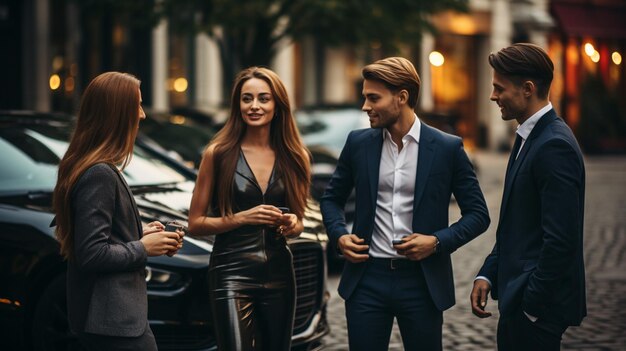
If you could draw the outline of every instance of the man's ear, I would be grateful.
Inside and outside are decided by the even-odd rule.
[[[409,95],[408,91],[405,89],[403,89],[398,92],[399,101],[404,104],[408,103]]]
[[[522,86],[524,97],[528,98],[535,94],[537,88],[534,82],[530,80],[528,80],[523,82]]]

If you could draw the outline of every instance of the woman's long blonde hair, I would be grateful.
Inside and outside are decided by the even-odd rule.
[[[286,89],[276,73],[266,68],[256,67],[251,67],[240,72],[235,81],[232,93],[230,115],[225,125],[216,135],[210,145],[215,145],[214,157],[216,166],[213,176],[215,180],[214,192],[217,208],[222,216],[232,215],[232,185],[241,145],[247,126],[243,120],[240,104],[242,86],[248,80],[254,78],[261,79],[267,83],[276,102],[275,109],[275,115],[270,125],[270,144],[276,155],[277,170],[282,176],[286,193],[286,204],[299,218],[303,218],[309,193],[310,179],[310,157],[303,144],[292,114]]]
[[[61,254],[68,259],[73,258],[74,234],[74,226],[71,205],[72,189],[82,174],[89,168],[98,163],[105,163],[118,165],[123,169],[129,163],[132,156],[134,142],[138,131],[140,98],[139,91],[140,81],[132,75],[118,72],[106,72],[93,79],[88,86],[83,94],[76,124],[69,146],[59,165],[57,182],[53,195],[53,205],[56,216],[56,235],[61,247]]]

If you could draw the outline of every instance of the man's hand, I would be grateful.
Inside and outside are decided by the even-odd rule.
[[[354,234],[344,234],[339,238],[338,242],[338,246],[345,258],[349,261],[353,263],[357,263],[366,261],[370,256],[367,254],[359,253],[365,251],[370,247],[364,244],[365,240],[361,238]]]
[[[433,235],[427,235],[415,233],[403,238],[404,243],[393,246],[399,254],[406,256],[408,259],[416,261],[423,260],[435,252],[437,238]]]
[[[470,297],[472,310],[473,314],[480,318],[485,318],[489,317],[493,314],[484,310],[487,304],[488,295],[491,288],[489,282],[483,279],[475,279],[473,289]]]

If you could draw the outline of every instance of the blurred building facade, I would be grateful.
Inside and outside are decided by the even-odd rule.
[[[551,98],[557,109],[576,132],[579,141],[587,152],[626,152],[626,71],[623,57],[626,53],[626,1],[620,0],[552,0],[550,10],[558,25],[549,35],[549,52],[555,63],[555,78],[552,90]]]
[[[610,94],[623,97],[602,114],[614,114],[598,128],[614,128],[604,146],[620,146],[622,129],[626,124],[623,110],[626,93],[626,80],[621,57],[626,54],[626,6],[623,0],[469,0],[469,13],[443,12],[432,19],[438,33],[424,35],[418,47],[402,47],[401,54],[415,62],[423,82],[418,113],[464,137],[467,145],[492,148],[507,148],[511,140],[513,125],[501,121],[498,108],[489,99],[491,91],[491,70],[487,61],[488,55],[513,42],[526,41],[535,43],[547,49],[556,64],[555,78],[551,99],[557,111],[576,130],[587,129],[598,117],[597,101],[587,95],[598,91],[600,84]],[[81,12],[75,1],[66,0],[5,0],[0,6],[0,37],[5,54],[0,55],[0,76],[5,83],[0,86],[0,109],[20,109],[76,111],[80,94],[91,78],[103,71],[120,70],[135,74],[141,79],[144,104],[155,111],[166,111],[174,107],[189,107],[213,113],[223,112],[230,92],[224,92],[224,78],[217,45],[205,34],[177,35],[164,19],[153,28],[132,26],[134,18]],[[367,49],[329,48],[320,45],[320,38],[311,38],[297,42],[284,41],[271,66],[285,82],[294,107],[336,104],[360,105],[360,71],[363,65],[387,55],[374,44]]]

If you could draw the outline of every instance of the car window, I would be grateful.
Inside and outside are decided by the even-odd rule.
[[[186,181],[187,179],[177,171],[168,166],[161,160],[151,156],[139,146],[135,146],[134,150],[134,154],[130,164],[124,170],[124,174],[128,184],[132,186],[139,185],[153,185],[169,183],[177,183]]]
[[[304,142],[308,146],[324,146],[338,156],[344,145],[350,131],[365,128],[369,128],[369,120],[367,116],[363,111],[356,109],[337,109],[339,110],[305,111],[297,111],[295,115],[296,121]]]
[[[58,161],[60,161],[59,157],[42,143],[34,136],[30,135],[23,129],[4,128],[0,130],[0,157],[3,165],[0,169],[0,191],[12,191],[21,189],[28,190],[36,190],[49,189],[53,188],[56,181]]]
[[[208,143],[215,134],[216,130],[205,125],[199,125],[185,120],[184,124],[179,124],[171,123],[167,120],[163,121],[163,117],[153,118],[151,116],[142,122],[140,129],[141,133],[158,142],[158,144],[167,150],[176,158],[184,162],[189,166],[194,168],[198,168],[202,157],[202,153]]]
[[[14,126],[0,128],[0,158],[3,165],[0,169],[0,191],[49,191],[53,189],[56,182],[58,165],[69,144],[69,126],[35,125],[33,126]],[[140,147],[136,145],[131,162],[123,172],[129,185],[154,185],[184,182],[186,178],[157,158],[150,155]]]

